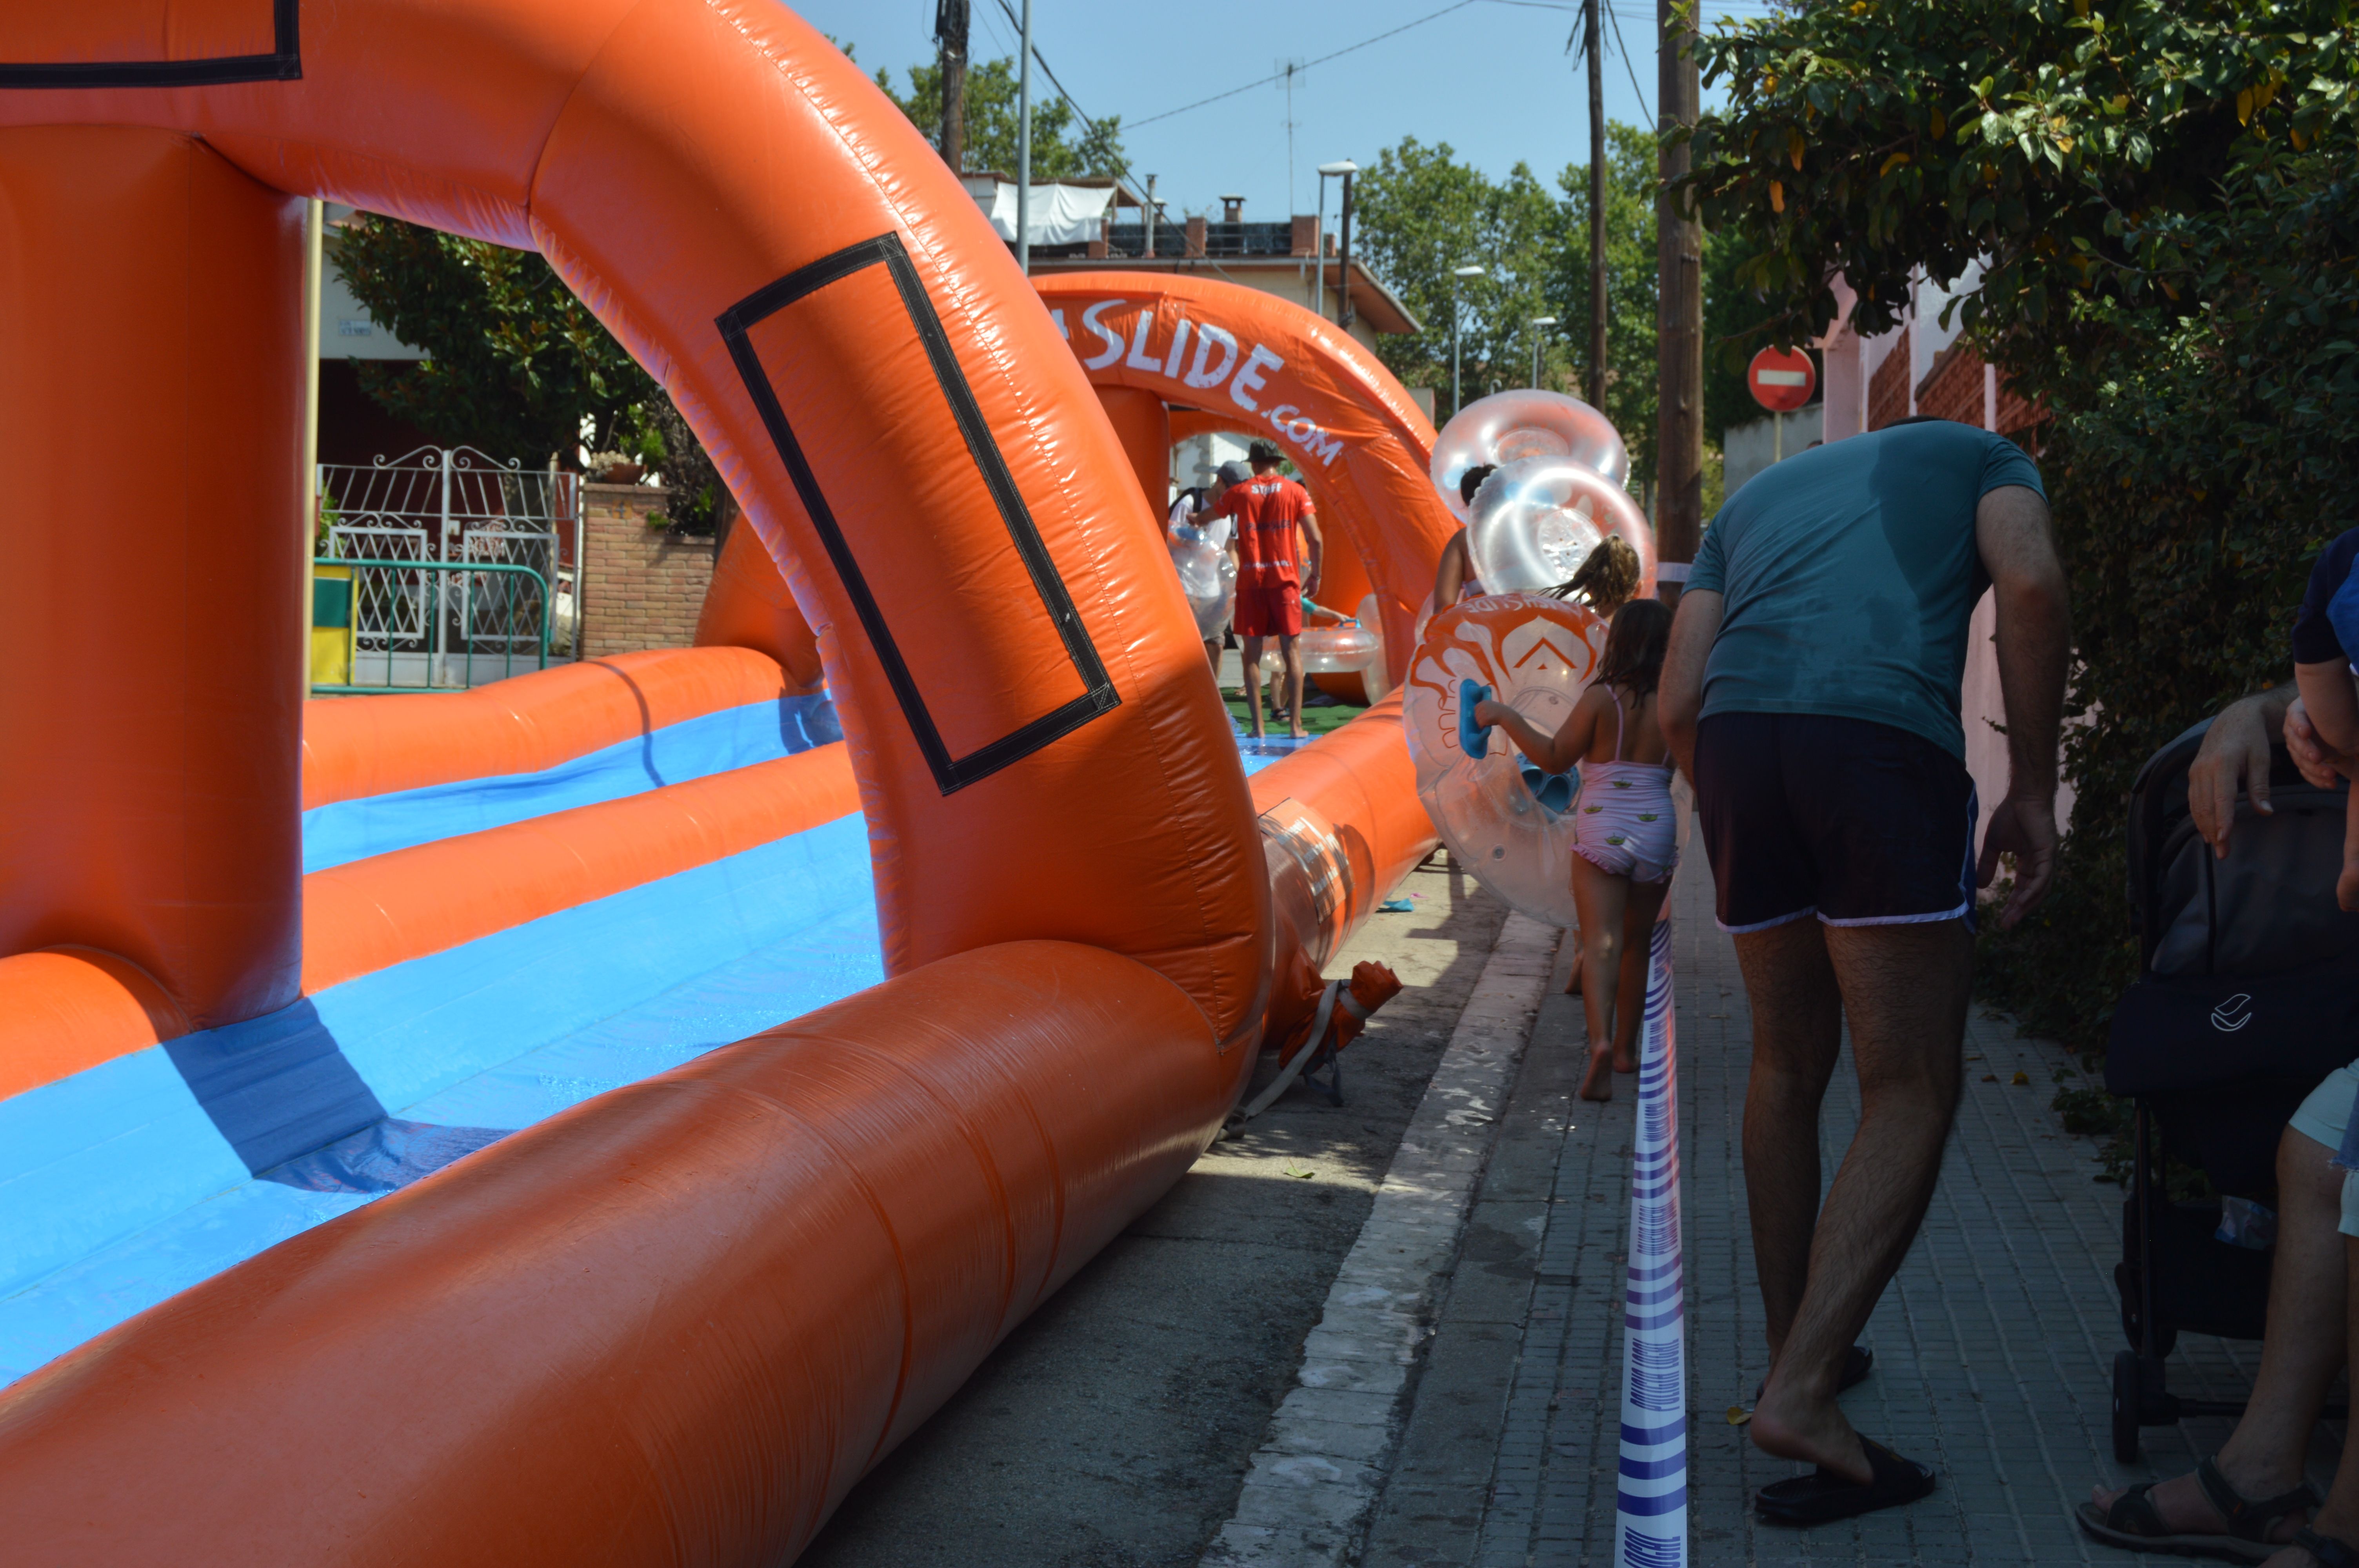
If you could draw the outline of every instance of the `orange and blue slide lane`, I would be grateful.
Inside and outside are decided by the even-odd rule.
[[[885,977],[864,817],[856,809],[800,831],[333,984],[272,1015],[155,1044],[0,1099],[0,1386],[195,1283],[588,1098],[655,1075],[882,981]],[[532,772],[464,779],[317,805],[303,812],[303,870],[321,873],[433,843],[464,851],[506,828],[775,762],[842,741],[828,698],[789,694],[687,717]],[[1240,763],[1249,776],[1301,749],[1301,742],[1239,741]],[[470,874],[492,881],[504,869],[489,860]]]

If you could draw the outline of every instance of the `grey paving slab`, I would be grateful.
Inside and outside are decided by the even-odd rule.
[[[2217,1418],[2147,1430],[2143,1464],[2118,1465],[2109,1453],[2110,1362],[2122,1342],[2110,1272],[2119,1254],[2121,1191],[2097,1182],[2093,1144],[2064,1132],[2049,1104],[2065,1055],[1979,1011],[1969,1027],[1966,1092],[1934,1203],[1919,1237],[1862,1337],[1876,1351],[1875,1374],[1845,1400],[1861,1430],[1936,1466],[1941,1489],[1917,1507],[1802,1533],[1756,1524],[1753,1491],[1799,1468],[1760,1454],[1726,1413],[1750,1398],[1767,1364],[1745,1203],[1740,1136],[1751,1024],[1731,945],[1711,921],[1711,882],[1699,855],[1675,892],[1679,1079],[1690,1363],[1690,1563],[1700,1565],[2126,1563],[2142,1560],[2085,1541],[2070,1514],[2089,1487],[2179,1473],[2221,1444],[2230,1423]],[[1468,1564],[1605,1564],[1612,1557],[1622,1343],[1617,1307],[1627,1222],[1633,1088],[1603,1108],[1569,1098],[1582,1044],[1578,1008],[1551,985],[1466,1229],[1433,1337],[1418,1350],[1408,1418],[1360,1561],[1390,1568]],[[2258,1346],[2183,1335],[2171,1363],[2174,1390],[2240,1399],[2257,1362]],[[1830,1181],[1859,1115],[1847,1051],[1822,1118],[1822,1163]],[[2312,1476],[2323,1487],[2339,1457],[2339,1430],[2322,1428],[2311,1454]]]

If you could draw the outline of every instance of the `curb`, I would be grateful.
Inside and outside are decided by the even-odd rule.
[[[1516,1072],[1529,1041],[1561,933],[1552,927],[1510,914],[1378,1189],[1370,1214],[1331,1288],[1321,1321],[1306,1340],[1297,1382],[1273,1416],[1245,1477],[1234,1512],[1203,1555],[1201,1568],[1292,1568],[1346,1563],[1361,1544],[1403,1430],[1420,1348],[1429,1337]]]

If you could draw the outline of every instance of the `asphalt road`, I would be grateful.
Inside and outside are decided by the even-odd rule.
[[[1417,901],[1414,914],[1373,915],[1329,973],[1367,957],[1390,963],[1406,985],[1343,1058],[1345,1105],[1335,1108],[1299,1089],[1200,1161],[1186,1178],[1009,1337],[951,1401],[857,1487],[800,1563],[816,1568],[1190,1568],[1232,1510],[1250,1457],[1297,1370],[1301,1347],[1505,919],[1506,907],[1438,856],[1398,890]]]

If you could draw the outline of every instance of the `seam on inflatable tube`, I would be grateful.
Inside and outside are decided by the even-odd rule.
[[[999,1216],[1006,1246],[999,1320],[1004,1325],[1016,1298],[1020,1244],[1009,1185],[987,1141],[975,1129],[973,1119],[928,1076],[904,1059],[863,1040],[831,1034],[825,1037],[847,1053],[888,1067],[915,1086],[921,1097],[938,1108],[944,1124],[954,1129],[982,1168],[995,1211]],[[1030,1096],[1019,1080],[1011,1086],[1047,1149],[1046,1132],[1031,1111]],[[1051,1173],[1061,1177],[1054,1160],[1048,1162]],[[986,1055],[980,1060],[997,1067],[996,1059]],[[1053,1271],[1053,1250],[1048,1262]]]

